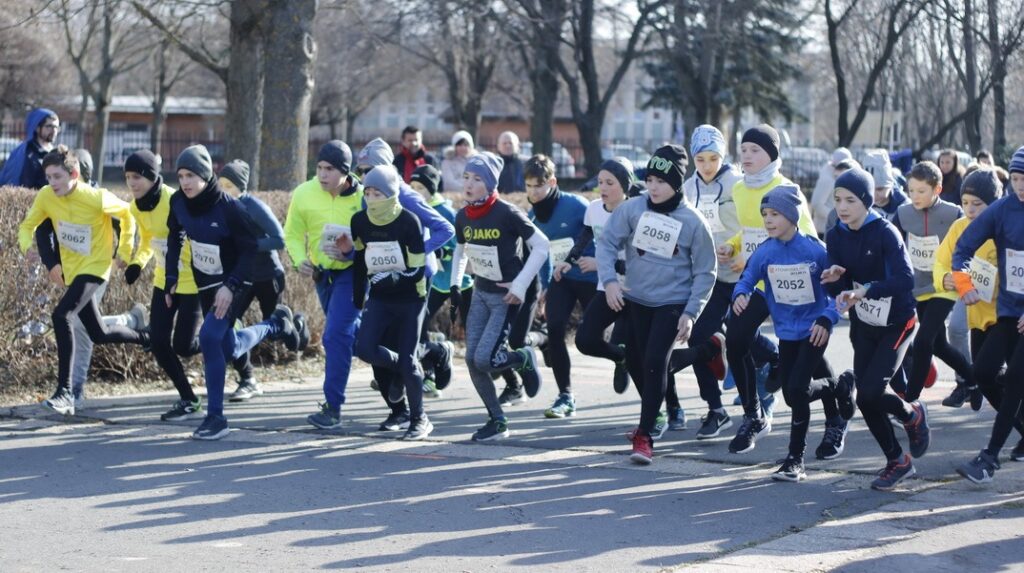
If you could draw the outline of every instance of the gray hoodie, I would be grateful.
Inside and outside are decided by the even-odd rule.
[[[696,172],[685,181],[683,189],[687,201],[700,211],[701,207],[697,202],[715,200],[718,206],[717,214],[722,230],[716,230],[718,226],[711,228],[716,247],[724,243],[737,234],[741,232],[736,206],[732,195],[732,188],[734,184],[742,179],[742,174],[731,166],[725,164],[710,184],[706,184]],[[733,270],[729,265],[719,265],[717,273],[718,280],[725,283],[737,283],[741,274]]]
[[[602,286],[619,280],[614,269],[619,250],[626,250],[626,289],[623,298],[647,306],[654,307],[676,304],[685,304],[684,312],[695,319],[703,309],[715,284],[717,264],[713,237],[702,215],[684,199],[675,210],[664,215],[650,212],[652,216],[666,217],[681,224],[671,257],[664,257],[646,250],[642,255],[634,245],[635,235],[642,217],[648,211],[646,195],[630,199],[616,208],[596,243],[599,279]]]

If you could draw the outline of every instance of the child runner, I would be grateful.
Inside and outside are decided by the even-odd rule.
[[[466,322],[466,360],[472,381],[488,412],[489,421],[472,435],[475,442],[509,437],[508,423],[499,401],[490,372],[516,368],[523,375],[525,389],[530,396],[535,396],[542,381],[533,349],[529,347],[509,350],[506,343],[509,329],[524,298],[528,286],[545,263],[548,255],[548,240],[529,220],[521,210],[498,197],[496,186],[502,167],[501,159],[487,151],[469,158],[463,176],[463,195],[467,205],[456,214],[457,241],[450,284],[450,294],[454,316],[461,303],[460,287],[467,262],[471,262],[475,279],[473,299]],[[525,262],[519,255],[523,243],[529,246],[530,254]]]
[[[915,284],[913,292],[916,298],[919,327],[908,362],[908,378],[906,398],[912,402],[918,400],[923,388],[933,386],[937,373],[933,361],[933,353],[953,368],[969,387],[974,386],[970,359],[948,343],[945,322],[955,303],[956,293],[950,292],[937,293],[934,285],[933,272],[936,252],[951,225],[964,215],[960,207],[940,199],[942,174],[936,164],[926,161],[914,165],[909,174],[910,203],[900,206],[892,222],[903,235],[914,270]]]
[[[920,402],[909,403],[889,389],[889,382],[899,369],[918,328],[912,291],[914,279],[909,257],[899,232],[893,225],[872,210],[874,182],[870,174],[861,169],[852,169],[836,179],[835,202],[839,224],[828,233],[826,243],[831,266],[822,273],[822,281],[836,297],[838,310],[850,312],[850,336],[854,351],[854,373],[858,395],[856,402],[867,425],[886,457],[887,464],[870,486],[875,490],[891,491],[899,482],[915,473],[910,456],[904,454],[888,417],[893,416],[902,423],[907,432],[911,454],[915,458],[924,455],[930,442],[927,412]]]
[[[822,271],[829,266],[825,247],[816,237],[802,234],[798,229],[802,199],[799,187],[784,184],[778,186],[762,198],[762,211],[769,238],[758,247],[748,260],[734,291],[732,310],[737,317],[743,314],[758,283],[765,280],[764,295],[779,338],[779,378],[785,400],[792,410],[789,451],[781,466],[771,477],[776,480],[797,482],[805,478],[804,457],[810,414],[810,402],[821,398],[823,393],[831,391],[822,380],[811,380],[820,363],[827,364],[824,354],[832,329],[839,317],[833,300],[824,290],[820,281]],[[840,418],[829,423],[842,425],[845,434],[845,420]]]
[[[701,215],[685,201],[683,193],[686,151],[680,146],[666,145],[656,151],[648,163],[646,173],[648,196],[631,199],[615,210],[602,233],[597,248],[600,281],[604,286],[608,307],[619,312],[627,299],[631,338],[626,347],[626,359],[631,376],[642,385],[642,406],[639,426],[628,435],[633,445],[631,459],[637,464],[651,464],[653,457],[653,431],[666,392],[668,359],[675,341],[685,343],[714,286],[716,269],[713,237]],[[618,252],[626,249],[626,289],[620,284],[615,268]]]
[[[280,304],[270,318],[258,324],[236,331],[234,323],[244,310],[239,305],[245,297],[246,284],[274,267],[268,253],[260,252],[257,243],[259,228],[239,202],[222,191],[215,177],[211,158],[203,145],[194,145],[183,150],[175,163],[181,191],[172,195],[168,220],[168,242],[165,273],[165,305],[171,307],[180,275],[179,262],[186,238],[191,248],[191,265],[205,317],[199,335],[200,347],[203,355],[209,414],[191,437],[198,440],[217,440],[229,434],[227,421],[223,414],[223,397],[226,363],[243,355],[267,337],[281,338],[290,349],[297,348],[299,337],[290,308]]]
[[[401,179],[392,164],[373,167],[363,180],[367,209],[353,215],[351,223],[352,236],[341,235],[336,243],[344,256],[351,256],[354,247],[355,277],[353,303],[358,309],[363,307],[369,280],[369,298],[365,303],[356,342],[356,353],[359,358],[375,367],[388,370],[394,375],[378,380],[390,403],[401,402],[404,393],[408,400],[410,423],[403,440],[423,440],[434,429],[423,410],[423,376],[419,365],[417,352],[425,307],[426,289],[423,231],[418,218],[399,204],[398,196]]]
[[[76,341],[71,319],[77,314],[93,343],[131,343],[145,345],[149,342],[148,333],[135,331],[121,325],[106,325],[99,314],[94,297],[95,291],[109,279],[113,254],[114,239],[112,218],[120,219],[120,234],[117,251],[122,268],[128,263],[134,243],[135,223],[127,204],[105,189],[95,189],[79,179],[79,165],[76,156],[61,144],[43,158],[42,165],[48,184],[39,191],[18,229],[19,246],[24,254],[32,247],[35,229],[46,219],[50,219],[55,227],[61,262],[50,271],[59,284],[68,286],[53,311],[52,318],[58,353],[58,375],[56,391],[43,405],[58,413],[68,415],[76,414],[71,375],[72,358]],[[34,264],[39,259],[34,250],[28,259]]]
[[[868,151],[864,159],[863,168],[872,175],[876,186],[874,193],[874,209],[891,222],[896,215],[898,208],[910,200],[896,180],[892,172],[892,167],[888,151],[881,149],[874,149]]]
[[[999,466],[999,453],[1015,424],[1019,422],[1021,402],[1024,395],[1024,146],[1014,153],[1009,168],[1013,193],[996,201],[969,225],[958,242],[953,257],[954,277],[957,287],[968,307],[978,304],[985,298],[981,290],[991,288],[962,270],[970,268],[978,250],[989,240],[994,241],[998,262],[998,282],[997,321],[989,330],[975,361],[975,372],[982,389],[994,385],[998,370],[1004,362],[1008,366],[1003,377],[1006,384],[988,446],[973,459],[960,467],[957,472],[975,483],[990,481]],[[1015,453],[1022,448],[1019,443]]]
[[[559,393],[553,404],[543,413],[546,418],[562,418],[576,415],[576,405],[570,378],[571,365],[565,339],[569,318],[577,303],[585,309],[596,292],[597,278],[593,244],[585,247],[575,265],[559,266],[552,282],[552,266],[545,263],[540,272],[542,292],[540,296],[548,326],[548,345],[545,360],[552,369]],[[529,218],[550,240],[550,262],[556,265],[566,260],[575,245],[574,239],[582,232],[588,204],[581,196],[561,191],[558,187],[553,160],[544,155],[534,155],[525,163],[524,172],[527,199],[531,205]]]

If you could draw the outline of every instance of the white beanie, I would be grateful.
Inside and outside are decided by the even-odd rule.
[[[470,133],[464,130],[459,130],[452,135],[451,144],[454,148],[460,141],[464,140],[468,142],[470,149],[475,147],[473,138]]]

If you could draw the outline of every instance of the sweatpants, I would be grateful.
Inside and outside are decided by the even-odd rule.
[[[578,302],[585,310],[597,292],[595,283],[564,278],[559,281],[553,281],[548,288],[545,304],[548,332],[547,356],[551,363],[547,365],[552,368],[559,393],[572,394],[570,373],[571,363],[566,343],[567,327],[569,319]]]
[[[958,298],[955,303],[949,317],[947,333],[949,343],[951,347],[958,351],[971,363],[973,353],[970,340],[970,331],[967,319],[966,307],[962,299]],[[967,382],[957,374],[958,382]]]
[[[325,353],[325,373],[323,389],[326,402],[331,409],[337,411],[345,402],[345,392],[350,374],[355,340],[359,325],[360,311],[353,305],[353,271],[350,267],[343,270],[324,270],[316,284],[317,294],[326,318],[322,341]]]
[[[209,415],[223,415],[223,402],[227,361],[234,361],[245,354],[265,338],[278,334],[281,326],[269,320],[238,330],[234,328],[235,319],[245,310],[240,306],[245,299],[244,292],[236,293],[231,305],[222,318],[216,318],[213,309],[216,293],[220,287],[212,287],[200,291],[199,295],[201,307],[205,315],[199,334],[199,341],[204,363],[205,382],[207,390],[208,408]]]
[[[938,298],[917,302],[917,310],[920,321],[920,327],[911,350],[913,358],[908,375],[908,387],[906,397],[908,401],[916,401],[920,396],[932,362],[933,354],[942,360],[970,385],[974,384],[970,358],[951,345],[947,339],[945,322],[954,305],[954,301]]]
[[[144,336],[138,332],[118,324],[106,325],[102,319],[97,306],[95,296],[96,290],[106,282],[100,277],[88,275],[78,275],[71,283],[53,310],[51,315],[58,351],[58,373],[57,390],[72,392],[71,368],[79,337],[75,333],[72,322],[76,316],[80,319],[91,342],[96,344],[127,343],[141,344]]]
[[[489,292],[476,288],[473,294],[473,301],[467,318],[466,333],[466,361],[471,379],[491,418],[505,417],[490,373],[522,367],[525,359],[520,353],[510,350],[508,342],[513,323],[520,309],[520,305],[509,305],[503,301],[504,294]]]
[[[850,320],[856,327],[851,327],[850,334],[854,352],[854,372],[856,376],[857,403],[866,424],[888,460],[895,460],[901,457],[903,452],[888,416],[892,415],[903,423],[909,422],[914,414],[908,402],[889,390],[890,381],[900,367],[909,347],[913,342],[919,326],[914,316],[904,324],[881,327],[873,326],[863,323],[854,315]]]
[[[75,395],[80,395],[88,378],[88,373],[91,363],[93,344],[84,325],[79,317],[75,316],[73,322],[76,343],[72,361],[72,387]],[[101,316],[103,321],[106,326],[121,326],[131,328],[131,316],[127,314]],[[93,297],[99,310],[108,283],[104,281],[96,290]]]
[[[417,419],[423,417],[423,374],[419,364],[417,351],[425,310],[425,301],[396,302],[377,300],[371,297],[367,302],[360,321],[360,326],[355,345],[356,356],[376,369],[386,370],[390,375],[377,379],[381,394],[386,398],[391,384],[403,384],[411,417]]]
[[[791,419],[789,452],[790,456],[802,458],[806,448],[806,440],[810,418],[810,403],[821,399],[825,407],[826,419],[834,419],[839,416],[832,390],[833,378],[831,368],[824,356],[826,346],[817,347],[812,345],[809,338],[797,341],[779,340],[779,369],[778,376],[786,403],[791,409]]]
[[[188,357],[196,355],[201,351],[198,338],[201,316],[199,294],[173,294],[171,307],[167,307],[164,290],[154,287],[150,307],[151,350],[157,363],[169,377],[182,400],[194,402],[197,398],[189,382],[179,357]]]
[[[994,373],[1005,361],[1007,368],[1004,377],[1006,388],[993,427],[992,432],[986,451],[991,455],[997,457],[1020,415],[1021,404],[1024,397],[1024,337],[1017,330],[1018,319],[1013,317],[999,317],[995,325],[989,327],[989,332],[976,360],[975,373],[983,387],[996,384]]]
[[[651,435],[665,397],[668,384],[668,360],[678,332],[678,324],[685,305],[681,304],[652,307],[631,301],[625,310],[629,318],[631,337],[626,346],[626,361],[628,370],[635,383],[639,384],[642,402],[639,429],[647,435]]]

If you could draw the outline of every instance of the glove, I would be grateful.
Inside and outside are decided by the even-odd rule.
[[[139,278],[141,274],[142,269],[140,265],[136,264],[131,264],[126,267],[124,272],[125,280],[128,285],[134,284]]]
[[[449,314],[451,323],[455,325],[462,302],[462,297],[460,289],[457,287],[451,287],[450,292],[449,305],[450,303]]]

